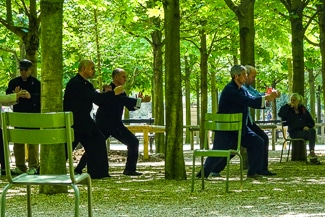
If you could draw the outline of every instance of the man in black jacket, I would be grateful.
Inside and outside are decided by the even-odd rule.
[[[23,90],[25,93],[24,97],[19,98],[18,103],[13,106],[13,111],[15,112],[40,113],[40,94],[41,90],[40,81],[31,75],[33,64],[32,62],[26,59],[24,59],[19,62],[20,76],[13,79],[9,82],[6,94],[18,93]],[[28,164],[29,168],[27,169],[25,158],[25,144],[14,144],[13,150],[15,158],[16,168],[12,170],[12,174],[20,174],[26,172],[32,175],[38,173],[39,161],[39,145],[27,145],[28,151]]]
[[[148,102],[152,99],[148,96],[143,96],[142,93],[138,93],[138,98],[132,98],[127,96],[126,93],[123,93],[115,97],[115,104],[104,104],[100,105],[97,111],[96,116],[96,123],[97,125],[103,133],[106,139],[110,136],[112,136],[118,140],[126,145],[128,149],[126,165],[123,174],[125,175],[138,176],[143,174],[136,171],[136,166],[138,158],[138,154],[139,142],[138,138],[123,125],[122,118],[123,112],[125,107],[130,111],[138,110],[141,106],[141,102]],[[119,86],[121,86],[125,84],[127,77],[126,73],[123,69],[117,68],[112,71],[112,78],[113,80],[108,87],[108,90],[115,90]]]
[[[95,90],[93,86],[88,80],[90,78],[94,76],[95,68],[93,61],[89,60],[83,60],[79,62],[78,70],[78,74],[72,78],[70,80],[67,84],[64,95],[64,111],[72,111],[74,119],[74,133],[75,139],[73,145],[73,149],[77,146],[79,142],[82,144],[85,149],[85,153],[87,156],[87,171],[91,176],[93,178],[101,178],[110,177],[108,170],[108,160],[105,137],[100,131],[91,117],[90,114],[94,102],[99,106],[103,104],[113,103],[115,93],[117,95],[125,91],[121,87],[116,89],[116,90],[105,93],[100,93]]]

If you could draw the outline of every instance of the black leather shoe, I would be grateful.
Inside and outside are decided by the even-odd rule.
[[[201,169],[196,175],[197,178],[201,178]],[[206,173],[204,174],[205,178],[207,178]]]
[[[258,173],[257,174],[265,176],[274,176],[277,174],[275,173],[274,173],[268,170],[264,171],[262,171]]]
[[[124,170],[123,174],[129,176],[142,176],[140,175],[144,174],[139,172],[133,171]]]

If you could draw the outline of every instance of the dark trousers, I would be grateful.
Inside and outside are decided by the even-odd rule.
[[[247,128],[247,131],[243,137],[242,135],[242,141],[241,145],[247,149],[248,157],[248,168],[247,175],[253,175],[262,170],[262,166],[264,153],[264,142],[262,138],[255,133],[249,128]],[[237,149],[237,136],[232,133],[216,132],[215,135],[213,147],[212,149],[216,150],[220,150]],[[204,173],[207,178],[211,172],[216,170],[221,171],[225,168],[226,164],[226,158],[220,157],[208,157],[205,162],[204,167]]]
[[[291,138],[302,138],[309,141],[309,150],[313,150],[315,149],[316,135],[316,130],[313,128],[309,128],[309,130],[307,131],[290,131],[289,134]]]
[[[79,133],[75,133],[75,139],[73,143],[73,148],[74,150],[80,141],[85,150],[85,152],[81,158],[77,166],[76,171],[80,168],[80,172],[87,164],[87,171],[92,178],[102,178],[108,176],[108,158],[106,146],[106,141],[104,136],[97,128],[97,132],[93,133],[92,135],[88,135]]]
[[[257,172],[265,171],[268,171],[268,155],[269,143],[269,139],[266,133],[258,126],[254,123],[251,125],[249,125],[249,128],[264,141],[264,148],[263,157],[262,170]],[[225,165],[219,164],[213,170],[213,172],[219,173],[224,169]]]
[[[139,141],[136,136],[125,127],[120,127],[113,130],[109,130],[105,125],[103,122],[103,125],[99,124],[98,125],[103,134],[104,134],[105,140],[110,136],[111,136],[118,140],[122,143],[126,145],[128,149],[127,155],[127,159],[126,163],[125,170],[130,171],[136,171],[136,167],[138,159],[139,147]],[[80,160],[75,170],[80,173],[87,163],[87,156],[85,153]]]
[[[111,136],[118,140],[122,143],[126,145],[128,150],[127,153],[127,159],[125,167],[126,172],[127,171],[136,171],[136,167],[138,159],[139,149],[139,141],[137,137],[130,131],[125,127],[124,126],[113,130],[106,129],[102,127],[103,128],[100,128],[107,139],[110,135]]]

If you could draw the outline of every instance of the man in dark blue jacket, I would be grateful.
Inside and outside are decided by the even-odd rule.
[[[79,142],[82,144],[85,149],[85,153],[87,156],[87,171],[91,176],[93,178],[101,178],[110,177],[108,170],[108,160],[105,137],[100,131],[91,117],[90,113],[92,109],[93,103],[100,105],[108,103],[113,103],[114,96],[124,92],[123,88],[119,87],[114,90],[106,93],[100,93],[95,90],[93,86],[88,80],[90,78],[94,76],[95,68],[93,61],[89,60],[83,60],[79,62],[78,70],[78,74],[72,78],[70,80],[67,84],[64,95],[64,111],[72,111],[74,119],[74,135],[75,139],[73,145],[73,149],[77,146]]]
[[[245,67],[241,65],[234,65],[232,68],[230,73],[232,80],[226,85],[221,94],[219,104],[219,109],[218,113],[224,114],[235,113],[243,113],[242,141],[241,145],[247,149],[248,157],[248,165],[247,178],[256,178],[260,177],[259,172],[261,172],[263,163],[264,145],[263,139],[257,135],[247,126],[248,120],[249,107],[256,108],[264,108],[266,100],[270,101],[276,98],[276,93],[267,94],[263,96],[254,97],[249,94],[246,89],[242,87],[246,80],[247,73]],[[233,132],[216,132],[214,139],[213,149],[221,150],[236,149],[237,134]],[[217,167],[223,170],[226,164],[226,159],[218,157],[208,157],[205,162],[204,167],[204,173],[207,178],[212,170]],[[200,171],[196,176],[200,177],[201,173]]]

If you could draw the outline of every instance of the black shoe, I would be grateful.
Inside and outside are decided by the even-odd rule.
[[[197,178],[201,178],[201,169],[196,175]],[[207,178],[206,173],[204,174],[205,178]]]
[[[82,171],[78,170],[75,169],[74,171],[74,175],[81,175],[82,173]]]
[[[258,174],[253,174],[255,175],[247,175],[247,179],[259,179],[263,178],[263,176]]]
[[[142,176],[140,175],[144,174],[139,172],[133,171],[124,170],[123,174],[129,176]]]
[[[221,177],[220,173],[216,172],[211,172],[210,175],[212,177]]]
[[[1,175],[5,175],[4,176],[6,175],[6,171],[3,169],[1,169]]]
[[[311,160],[310,158],[310,163],[314,165],[318,165],[322,163],[316,158],[312,158]]]
[[[275,173],[274,173],[268,170],[264,170],[266,171],[262,171],[257,173],[258,175],[269,176],[274,176],[277,174]]]

